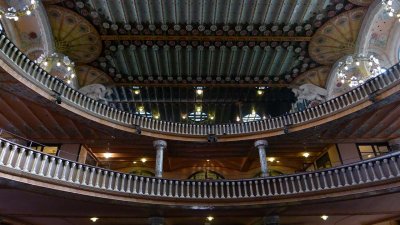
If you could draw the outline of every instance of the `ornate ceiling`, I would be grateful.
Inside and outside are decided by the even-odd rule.
[[[169,121],[192,122],[186,118],[199,108],[208,116],[205,122],[212,123],[223,123],[234,122],[255,111],[261,117],[275,116],[288,112],[296,98],[290,90],[291,86],[311,83],[325,88],[331,65],[346,54],[354,52],[354,48],[363,17],[371,0],[258,0],[252,1],[230,0],[191,0],[187,1],[175,0],[126,0],[116,1],[94,0],[80,0],[44,1],[54,37],[56,50],[69,56],[78,64],[77,73],[80,87],[91,84],[102,84],[112,89],[113,93],[108,99],[108,104],[135,113],[139,111],[148,112],[154,117]],[[196,87],[205,87],[202,95],[196,94]],[[260,93],[256,87],[268,87]]]

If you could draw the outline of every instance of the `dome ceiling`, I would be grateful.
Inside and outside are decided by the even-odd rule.
[[[362,7],[368,4],[368,0],[276,0],[260,1],[224,0],[196,0],[114,1],[82,0],[66,0],[47,7],[55,38],[74,47],[61,49],[81,64],[85,64],[82,70],[86,77],[92,70],[100,77],[109,76],[107,83],[114,90],[108,102],[115,107],[135,113],[140,109],[155,115],[164,120],[188,122],[186,116],[201,106],[202,111],[210,115],[206,123],[228,123],[255,111],[261,116],[278,115],[288,111],[295,99],[288,86],[305,82],[311,82],[323,87],[330,68],[321,65],[332,65],[332,60],[339,55],[342,49],[336,48],[331,56],[320,57],[316,49],[321,46],[316,40],[322,29],[330,23],[336,24],[340,18],[357,19],[352,25],[352,38],[356,37],[361,19],[359,11],[364,13],[366,9]],[[196,95],[195,86],[205,88],[202,96]],[[256,94],[259,86],[269,86],[261,95]],[[71,26],[63,27],[64,22],[70,20]],[[80,78],[80,85],[86,85],[85,78]],[[332,34],[336,38],[344,38],[337,32]]]

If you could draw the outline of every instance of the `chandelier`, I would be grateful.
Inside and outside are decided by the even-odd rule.
[[[344,62],[342,60],[338,65],[337,76],[341,83],[343,84],[347,83],[351,87],[355,87],[365,82],[365,80],[371,77],[374,77],[380,74],[383,70],[380,65],[379,60],[372,55],[368,57],[361,54],[357,56],[348,56]],[[360,65],[363,65],[367,71],[367,75],[360,73]],[[357,70],[357,74],[349,75],[351,73],[350,69],[355,67]]]
[[[393,0],[382,0],[382,4],[384,7],[385,11],[390,17],[394,17],[395,13],[400,23],[400,12],[398,12],[396,13],[394,8],[393,7]]]
[[[0,20],[2,17],[3,16],[8,19],[13,19],[14,21],[18,21],[19,19],[19,17],[27,15],[27,16],[31,15],[33,10],[36,8],[37,4],[37,0],[30,0],[30,4],[23,7],[21,8],[23,9],[18,10],[14,7],[10,7],[6,10],[0,9]]]
[[[47,55],[43,54],[39,56],[40,57],[34,61],[39,64],[40,64],[41,67],[48,72],[53,75],[62,79],[68,83],[69,84],[71,84],[73,80],[76,76],[74,63],[69,59],[69,57],[64,55],[60,53],[52,53],[51,55]]]

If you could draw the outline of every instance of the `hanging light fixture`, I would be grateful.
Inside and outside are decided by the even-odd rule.
[[[344,62],[339,62],[338,67],[337,73],[337,77],[340,81],[343,84],[347,83],[350,87],[355,87],[365,82],[365,80],[371,77],[375,77],[384,71],[381,67],[378,59],[371,55],[368,57],[361,54],[357,56],[348,56]],[[357,70],[360,72],[359,66],[364,65],[367,70],[367,74],[360,73],[351,75],[350,76],[351,68],[358,67]]]
[[[40,64],[41,67],[48,72],[52,74],[54,70],[58,73],[55,73],[57,77],[61,78],[69,84],[71,84],[73,80],[76,76],[74,63],[69,59],[69,57],[64,55],[60,53],[52,53],[51,55],[47,55],[43,54],[39,56],[40,57],[34,61],[39,64]]]
[[[20,16],[29,16],[31,15],[33,10],[35,9],[37,5],[37,1],[35,0],[31,0],[29,5],[24,6],[22,9],[18,10],[14,7],[10,7],[5,10],[1,9],[0,10],[0,19],[3,16],[8,19],[15,20],[13,21],[18,21]]]
[[[399,23],[400,21],[400,13],[398,10],[397,13],[393,7],[393,0],[382,0],[382,4],[386,13],[387,13],[389,17],[394,17],[396,14],[396,18],[398,18]]]

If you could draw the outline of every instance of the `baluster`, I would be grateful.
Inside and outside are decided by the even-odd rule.
[[[394,177],[394,176],[392,172],[389,164],[388,159],[385,158],[383,161],[386,166],[387,170],[389,174],[389,179]]]
[[[30,161],[32,160],[33,155],[33,151],[29,150],[28,153],[28,155],[26,161],[25,161],[23,170],[24,172],[28,172],[29,170]],[[1,157],[0,156],[0,166],[2,162]],[[2,151],[2,155],[3,153],[5,151]]]
[[[186,198],[190,198],[190,182],[188,181],[184,182],[186,183]]]
[[[272,196],[272,194],[270,184],[270,179],[265,180],[267,181],[267,188],[268,196]]]
[[[378,181],[374,168],[373,164],[371,163],[373,162],[369,162],[368,165],[371,169],[373,176],[373,181]]]
[[[101,189],[106,189],[106,184],[108,173],[108,172],[106,169],[103,173],[103,177]]]
[[[132,175],[128,175],[128,181],[126,191],[128,193],[132,193],[131,189]]]
[[[325,176],[325,171],[323,171],[322,174],[323,182],[324,186],[323,189],[329,189],[329,186],[327,185],[326,174]]]
[[[395,157],[391,157],[391,159],[395,167],[396,171],[396,176],[399,176],[400,174],[399,166],[398,165]]]
[[[154,190],[155,186],[155,180],[156,179],[152,178],[151,183],[151,193],[150,193],[153,197],[155,194]]]
[[[350,174],[351,181],[351,185],[355,185],[356,184],[354,176],[352,171],[352,167],[349,167],[348,170]]]
[[[344,179],[345,183],[344,186],[349,186],[348,180],[347,177],[346,172],[344,168],[341,168],[340,172],[343,174]]]
[[[20,166],[22,158],[25,153],[26,149],[25,148],[21,148],[19,152],[16,164],[16,167],[14,167],[18,170],[21,170],[21,167]]]
[[[17,146],[15,145],[11,148],[10,153],[6,166],[8,167],[12,167],[12,163],[14,158],[15,153],[17,150]]]
[[[88,168],[89,174],[89,179],[88,186],[93,187],[93,182],[94,172],[95,172],[94,168]]]
[[[238,198],[242,198],[241,187],[241,183],[239,180],[238,185]]]
[[[261,179],[261,184],[262,196],[266,196],[264,182],[264,178],[262,181]]]
[[[237,198],[236,191],[236,182],[232,182],[232,195],[233,198]],[[231,182],[227,182],[227,197],[230,198],[231,196],[229,192],[230,192],[230,188],[229,187],[231,183]]]
[[[250,197],[254,197],[253,188],[253,181],[250,180],[249,183]]]
[[[167,196],[166,187],[166,185],[167,181],[165,180],[163,180],[163,196]]]
[[[308,192],[310,191],[308,187],[308,184],[306,175],[303,175],[302,177],[304,181],[305,186],[305,190],[303,191]]]
[[[259,189],[259,184],[258,180],[255,180],[256,195],[256,197],[259,197],[260,196]]]
[[[36,168],[40,157],[40,153],[35,152],[34,157],[33,165],[30,172],[33,174],[36,174]]]
[[[246,184],[249,182],[245,181],[243,182],[244,196],[246,199],[248,196],[247,189],[248,185]]]
[[[288,178],[286,176],[284,179],[286,190],[286,194],[291,194],[291,192],[289,186]]]
[[[278,195],[278,193],[276,183],[276,179],[274,178],[273,177],[272,181],[274,189],[274,195]]]
[[[383,180],[387,179],[383,171],[380,161],[376,161],[377,166],[381,175],[381,179],[379,180]]]
[[[112,190],[117,191],[119,191],[119,182],[120,178],[119,180],[121,174],[120,173],[116,173],[115,184],[114,185],[114,189]]]
[[[184,190],[184,181],[182,181],[180,182],[181,186],[181,191],[180,198],[184,198],[185,197],[184,192],[185,188]]]
[[[317,183],[317,190],[322,190],[322,189],[319,177],[319,173],[316,173],[315,176]]]
[[[371,182],[371,181],[368,171],[367,166],[364,162],[364,164],[362,164],[362,166],[364,170],[365,176],[366,174],[366,180],[367,178],[366,183]]]
[[[361,175],[360,171],[360,167],[357,165],[355,166],[357,173],[359,179],[358,184],[360,184],[364,183],[363,178]]]
[[[219,190],[218,192],[219,188],[218,190],[219,182],[215,182],[215,198],[218,199],[219,197]]]
[[[282,180],[283,179],[279,178],[278,179],[280,190],[280,194],[283,195],[284,193],[284,189],[282,185]]]
[[[310,173],[309,176],[310,181],[311,185],[311,191],[315,191],[316,190],[315,187],[313,180],[313,176],[312,175],[314,174]],[[306,178],[305,181],[306,183]]]
[[[330,179],[331,184],[330,188],[336,188],[336,186],[333,179],[333,175],[331,170],[328,171],[328,172]]]
[[[160,196],[161,194],[161,180],[160,179],[156,179],[158,180],[157,183],[157,196]]]
[[[86,166],[83,167],[83,172],[82,185],[87,185],[87,181],[86,181],[87,179],[87,175],[89,168]],[[57,165],[57,170],[59,167],[59,165]],[[58,172],[55,173],[58,174]]]
[[[226,195],[227,198],[231,198],[232,197],[230,193],[230,182],[226,182],[226,192],[227,190]],[[233,190],[232,188],[233,197],[236,198],[236,196],[234,186],[234,182],[232,185]],[[222,183],[222,187],[223,185],[225,183]],[[222,190],[224,190],[223,188]],[[223,191],[222,193],[224,193]]]
[[[198,190],[198,196],[196,197],[201,198],[202,196],[201,187],[201,183],[199,182],[197,182],[198,186],[197,184]]]
[[[295,186],[295,179],[292,175],[290,178],[292,185],[293,192],[291,193],[296,194],[297,192],[297,190]]]
[[[146,177],[145,193],[145,195],[149,195],[149,190],[148,192],[149,186],[149,179],[150,178]]]
[[[213,191],[212,190],[213,184],[212,186],[213,182],[210,182],[208,183],[209,187],[209,198],[212,198],[210,199],[214,198]]]
[[[110,172],[108,183],[108,185],[107,190],[113,191],[112,190],[112,186],[113,182],[114,172]],[[84,174],[86,172],[85,170]]]
[[[139,182],[139,193],[138,194],[142,195],[143,193],[143,188],[142,190],[143,186],[143,177],[140,177]]]
[[[133,184],[134,182],[133,187],[133,194],[137,194],[137,185],[138,177],[136,176],[134,176],[134,180]]]
[[[301,186],[300,176],[296,176],[296,178],[298,185],[298,189],[299,189],[298,193],[302,193],[303,191],[302,184]]]
[[[169,180],[168,185],[169,183],[168,188],[168,197],[172,197],[173,196],[172,193],[173,189],[172,186],[173,184],[171,180]]]
[[[44,176],[44,168],[46,164],[48,156],[49,155],[44,155],[44,157],[42,157],[40,168],[39,173],[40,176]]]
[[[61,180],[63,181],[67,181],[66,180],[67,167],[69,166],[69,161],[66,161],[64,164],[63,172]]]
[[[195,185],[196,187],[195,182],[191,182],[192,188],[192,198],[196,198],[196,192],[195,187]]]
[[[69,175],[68,182],[74,183],[73,182],[73,175],[76,165],[76,163],[74,162],[72,162]]]
[[[77,176],[76,174],[75,182],[76,184],[80,184],[80,175],[82,167],[82,166],[80,163],[77,170]]]
[[[99,185],[100,181],[101,171],[100,169],[97,169],[96,183],[95,186],[96,188],[100,188],[100,183]]]
[[[207,182],[203,182],[204,196],[204,198],[208,198],[207,191],[207,185],[208,183]]]
[[[338,188],[344,186],[341,184],[341,180],[339,174],[339,170],[335,169],[334,172],[335,172],[338,184],[337,188],[338,186]]]
[[[174,197],[179,198],[178,189],[179,185],[178,181],[175,181],[175,190]]]

